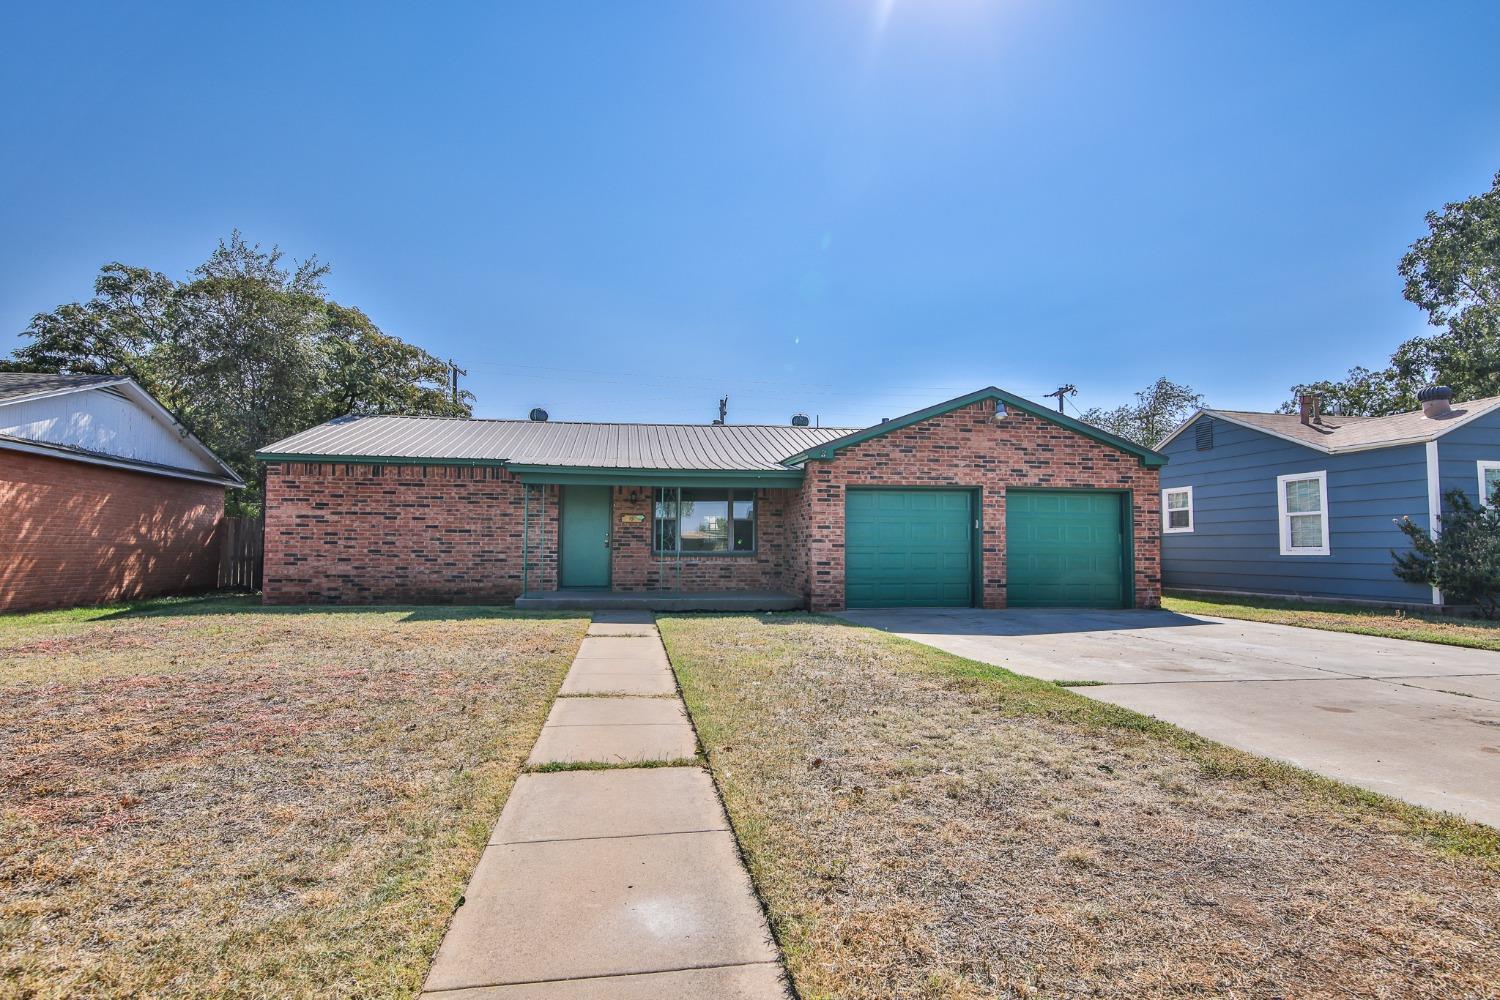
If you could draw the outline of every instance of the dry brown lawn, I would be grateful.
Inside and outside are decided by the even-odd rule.
[[[211,601],[116,615],[81,612],[0,619],[0,995],[24,997],[385,997],[415,994],[450,915],[583,634],[585,619],[457,608],[302,611],[258,608],[245,601]]]
[[[664,617],[660,625],[705,748],[803,1000],[827,998],[1132,997],[1490,997],[1500,994],[1500,834],[1233,751],[1119,708],[872,630],[810,615]]]

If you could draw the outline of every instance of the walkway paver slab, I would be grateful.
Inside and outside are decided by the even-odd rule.
[[[727,830],[728,825],[707,771],[695,766],[524,774],[518,778],[491,838],[491,844],[594,838],[604,838]]]
[[[569,672],[575,674],[638,673],[654,673],[670,674],[669,666],[644,659],[628,658],[600,658],[575,661]]]
[[[545,726],[528,759],[528,764],[599,762],[613,764],[681,760],[695,757],[697,751],[695,735],[691,726],[685,723],[659,725]]]
[[[665,667],[669,666],[664,647],[657,636],[621,636],[599,637],[584,637],[574,663],[597,659],[626,659]]]
[[[788,996],[779,965],[773,962],[751,965],[627,976],[479,988],[424,995],[431,1000],[785,1000]]]
[[[491,846],[486,849],[436,957],[425,988],[432,990],[636,974],[776,961],[777,955],[730,832],[714,832]]]
[[[686,724],[688,720],[684,707],[679,699],[654,698],[629,698],[596,697],[592,698],[565,698],[556,700],[546,722],[547,726],[651,725],[674,724]]]
[[[559,690],[560,695],[586,695],[607,694],[627,696],[658,695],[676,695],[675,681],[670,671],[653,671],[645,673],[580,673],[575,669],[568,674]]]

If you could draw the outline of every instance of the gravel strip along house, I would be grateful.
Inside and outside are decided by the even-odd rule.
[[[802,416],[787,425],[570,423],[545,420],[491,420],[351,415],[267,446],[259,456],[268,465],[264,599],[269,603],[514,602],[526,608],[619,607],[837,610],[846,607],[1155,607],[1160,601],[1160,454],[992,386],[864,429],[811,427]]]

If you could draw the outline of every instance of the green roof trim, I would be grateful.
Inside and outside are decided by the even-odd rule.
[[[1137,457],[1143,466],[1154,468],[1164,466],[1168,460],[1166,456],[1069,416],[995,387],[991,386],[890,420],[807,450],[783,460],[784,464],[793,465],[812,460],[829,460],[840,450],[949,412],[987,400],[994,400],[1006,406],[1050,422]]]

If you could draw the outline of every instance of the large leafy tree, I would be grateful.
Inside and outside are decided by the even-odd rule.
[[[1410,339],[1397,348],[1385,370],[1352,369],[1345,379],[1294,386],[1293,399],[1306,391],[1320,396],[1331,411],[1354,415],[1382,415],[1416,408],[1416,392],[1432,382],[1451,386],[1460,400],[1500,395],[1500,176],[1497,172],[1489,190],[1426,215],[1427,234],[1414,242],[1397,269],[1405,281],[1404,296],[1427,313],[1429,323],[1441,329],[1440,334]],[[1295,402],[1282,407],[1291,411]]]
[[[91,300],[66,304],[34,317],[23,335],[28,341],[0,365],[15,370],[130,376],[173,410],[180,420],[253,486],[230,501],[234,512],[251,513],[259,506],[259,471],[253,455],[258,447],[322,421],[349,413],[408,413],[468,416],[473,396],[462,392],[455,400],[447,386],[448,366],[434,355],[383,332],[360,310],[328,300],[323,282],[329,268],[314,257],[291,266],[277,247],[265,250],[234,233],[182,282],[147,269],[112,262],[101,269]]]
[[[1203,404],[1203,397],[1187,386],[1175,383],[1164,377],[1135,394],[1135,402],[1111,409],[1091,408],[1080,415],[1084,421],[1147,447],[1155,447],[1158,442]]]

